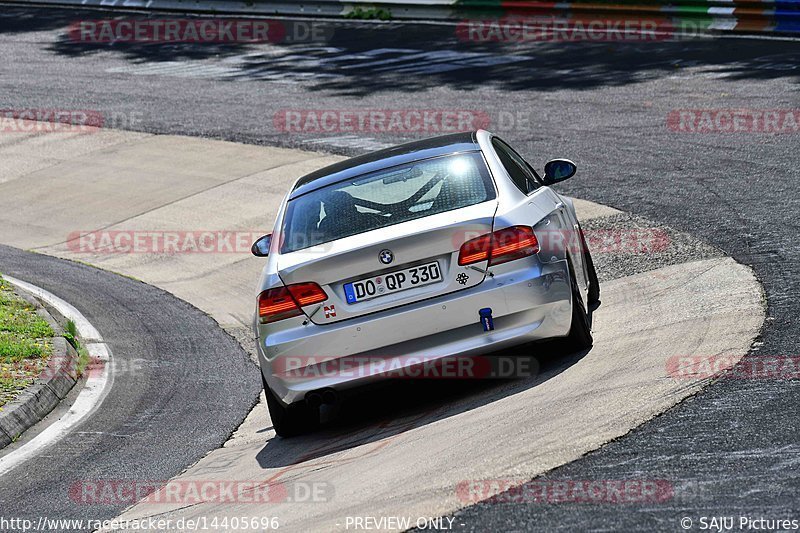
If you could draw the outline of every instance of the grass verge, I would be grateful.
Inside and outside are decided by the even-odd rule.
[[[64,336],[67,341],[73,346],[78,354],[78,358],[76,366],[76,372],[78,377],[82,376],[90,361],[90,357],[87,349],[85,346],[81,345],[78,339],[77,328],[75,324],[72,320],[69,320],[66,325]]]
[[[51,338],[55,335],[47,321],[37,314],[35,307],[14,293],[12,286],[0,276],[0,408],[17,396],[24,388],[32,384],[45,367],[52,352]]]

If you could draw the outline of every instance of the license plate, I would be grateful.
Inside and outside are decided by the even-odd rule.
[[[438,261],[421,265],[345,284],[344,288],[347,302],[350,304],[371,299],[409,289],[434,283],[442,279]]]

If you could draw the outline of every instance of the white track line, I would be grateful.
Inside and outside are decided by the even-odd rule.
[[[43,289],[20,280],[4,275],[5,280],[35,295],[57,310],[65,317],[75,323],[79,335],[91,358],[96,361],[102,361],[102,371],[90,373],[85,384],[67,413],[50,425],[33,439],[14,451],[0,458],[0,476],[31,458],[48,446],[62,438],[79,423],[99,407],[112,385],[113,379],[110,350],[95,327],[72,305]]]

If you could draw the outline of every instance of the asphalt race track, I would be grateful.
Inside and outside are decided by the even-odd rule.
[[[113,371],[120,379],[105,398],[102,408],[68,438],[55,443],[42,454],[11,471],[0,485],[0,506],[21,518],[36,518],[46,508],[53,516],[111,519],[132,502],[110,502],[106,505],[81,505],[81,486],[104,479],[131,480],[166,480],[226,441],[245,417],[259,388],[257,372],[240,346],[206,315],[172,295],[144,283],[80,264],[0,245],[0,259],[5,273],[39,286],[75,304],[103,334],[113,353]],[[225,402],[206,402],[202,398],[227,398]]]
[[[797,355],[798,303],[798,133],[686,133],[668,128],[667,115],[681,109],[797,109],[800,43],[749,38],[641,43],[534,43],[514,45],[462,43],[452,26],[400,24],[335,23],[331,38],[320,45],[152,46],[75,44],[64,37],[64,28],[75,19],[100,17],[94,12],[7,10],[0,16],[2,108],[93,109],[118,119],[108,126],[136,131],[187,135],[351,154],[415,137],[382,132],[334,133],[279,131],[273,119],[287,109],[397,109],[414,108],[478,110],[492,118],[490,126],[538,166],[554,156],[569,157],[578,163],[579,175],[560,189],[572,195],[608,205],[690,234],[752,268],[766,292],[767,318],[755,349],[747,357]],[[597,505],[561,503],[557,505],[481,503],[456,513],[455,525],[466,530],[678,530],[680,517],[708,515],[798,517],[800,488],[796,413],[800,395],[796,380],[722,380],[625,436],[543,476],[542,480],[670,480],[678,497],[660,504]],[[156,348],[176,361],[192,356],[199,368],[225,360],[229,371],[213,373],[222,381],[256,371],[244,363],[246,355],[210,318],[156,288],[89,268],[2,248],[2,270],[42,286],[80,306],[112,344],[113,355],[154,360],[147,343],[170,343]],[[131,390],[114,389],[108,399],[129,406],[131,420],[157,407],[159,429],[137,434],[138,446],[170,447],[164,464],[122,459],[128,439],[101,434],[90,436],[121,447],[116,466],[104,464],[104,458],[81,456],[80,441],[60,444],[51,466],[67,459],[82,478],[109,474],[107,468],[125,468],[120,477],[159,479],[172,476],[223,442],[248,411],[258,387],[256,379],[206,383],[165,361],[163,367],[191,385],[168,391],[149,391],[146,377]],[[38,468],[25,476],[22,490],[0,484],[0,504],[23,495],[25,514],[40,514],[39,497],[67,506],[63,493],[38,492],[46,479],[56,492],[71,480]],[[215,408],[197,403],[197,387],[220,387],[232,402]],[[96,431],[131,436],[123,420],[103,420]],[[79,287],[88,278],[105,286],[101,294],[87,294]],[[140,302],[158,298],[162,306],[122,307],[130,295]],[[167,437],[189,430],[198,437],[189,445]],[[194,332],[203,331],[203,347],[189,344]],[[444,57],[445,49],[468,55]]]

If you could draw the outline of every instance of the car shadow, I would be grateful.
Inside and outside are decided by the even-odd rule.
[[[256,458],[262,469],[290,467],[360,446],[374,445],[363,450],[367,454],[376,451],[390,439],[408,431],[473,410],[540,385],[555,377],[580,361],[590,350],[565,355],[559,341],[544,341],[526,346],[524,351],[519,351],[519,357],[529,357],[535,372],[529,377],[522,378],[455,380],[440,379],[418,380],[392,380],[370,389],[364,389],[345,399],[334,417],[315,432],[292,438],[273,437],[258,453]],[[501,355],[512,356],[514,352],[504,351]],[[349,462],[352,458],[341,459]]]

